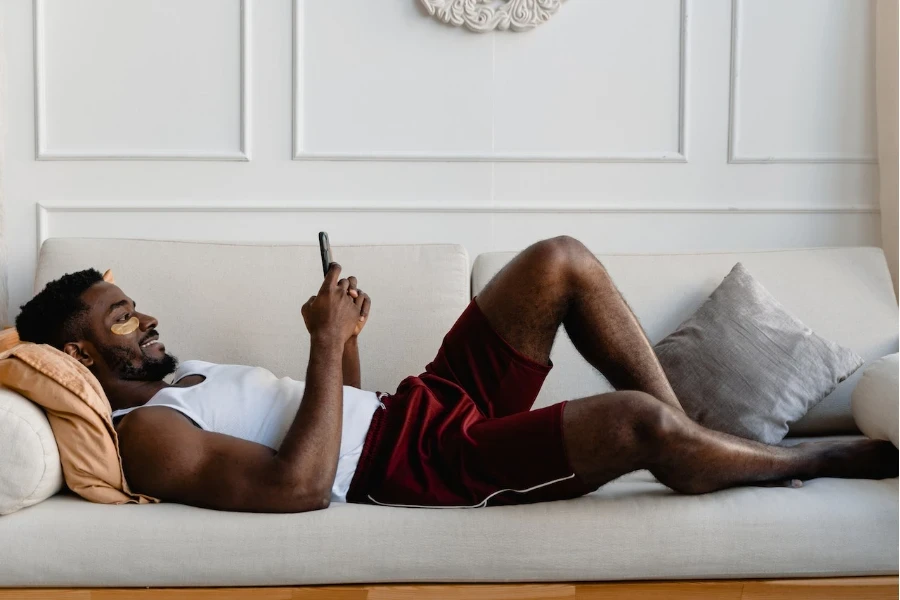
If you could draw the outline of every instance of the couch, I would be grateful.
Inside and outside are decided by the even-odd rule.
[[[408,509],[334,503],[327,510],[298,514],[255,514],[220,512],[170,503],[114,506],[89,503],[65,491],[0,519],[0,587],[256,586],[396,582],[510,582],[781,578],[894,575],[898,573],[898,480],[816,479],[799,488],[742,487],[698,496],[678,495],[641,470],[621,478],[582,498],[560,502],[467,510]],[[91,267],[113,270],[118,285],[146,312],[158,318],[160,338],[178,358],[265,366],[275,373],[303,380],[310,350],[299,307],[321,285],[321,265],[317,246],[205,243],[144,240],[60,238],[47,240],[40,249],[34,291],[64,273]],[[669,333],[700,306],[738,260],[787,308],[818,334],[858,352],[868,362],[898,351],[898,308],[882,250],[871,246],[696,254],[598,255],[654,343]],[[465,305],[516,252],[496,252],[476,256],[473,265],[461,245],[334,246],[334,257],[373,299],[372,318],[360,338],[363,389],[393,392],[403,376],[420,373]],[[550,355],[555,364],[535,407],[612,390],[609,383],[579,357],[562,330]],[[850,407],[851,393],[867,364],[793,426],[786,444],[811,436],[859,436]]]

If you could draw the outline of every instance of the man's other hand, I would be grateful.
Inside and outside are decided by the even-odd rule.
[[[311,337],[321,337],[325,339],[334,339],[344,345],[352,337],[358,334],[359,325],[365,323],[365,319],[361,320],[364,301],[368,297],[356,291],[357,297],[352,297],[349,291],[349,279],[338,279],[341,269],[339,263],[331,263],[318,294],[309,298],[300,311]]]
[[[348,284],[348,293],[354,300],[360,309],[360,313],[359,320],[354,331],[351,338],[355,338],[362,330],[367,322],[371,307],[371,301],[369,295],[357,288],[357,280],[355,276],[351,276],[347,278]]]

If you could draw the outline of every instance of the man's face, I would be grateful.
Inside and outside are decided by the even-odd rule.
[[[123,380],[158,381],[176,370],[178,363],[177,358],[165,352],[165,345],[158,340],[159,336],[156,330],[157,320],[151,316],[138,312],[134,302],[116,285],[101,281],[82,293],[82,300],[90,307],[88,315],[89,322],[88,329],[90,339],[84,347],[88,350],[92,346],[112,374]],[[126,324],[133,318],[137,318],[137,326],[132,332]]]

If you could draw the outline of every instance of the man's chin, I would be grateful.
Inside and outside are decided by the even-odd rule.
[[[148,358],[145,356],[141,365],[138,368],[130,364],[126,364],[121,375],[122,380],[151,381],[161,381],[166,376],[174,372],[178,366],[178,358],[166,352],[162,357],[156,358]]]

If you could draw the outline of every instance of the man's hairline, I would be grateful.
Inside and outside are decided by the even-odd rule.
[[[67,344],[79,341],[89,341],[94,344],[93,338],[87,334],[91,329],[91,323],[90,314],[93,306],[84,299],[84,294],[95,285],[102,282],[97,281],[82,292],[78,297],[80,307],[70,315],[69,319],[64,322],[63,327],[65,329],[67,323],[70,323],[79,329],[77,337],[82,339],[76,340],[69,340],[61,343],[61,349]],[[103,322],[107,319],[115,307],[113,304],[109,309],[102,317]],[[60,335],[65,334],[61,330]]]

